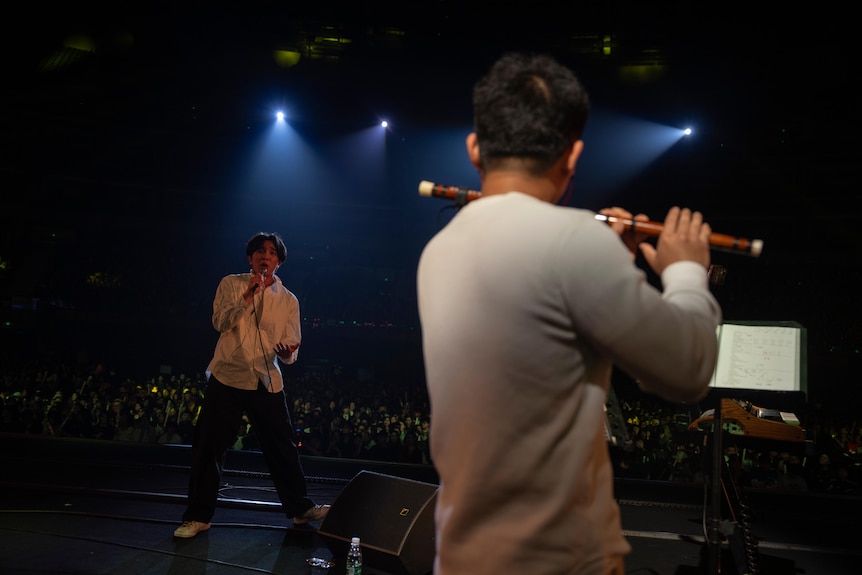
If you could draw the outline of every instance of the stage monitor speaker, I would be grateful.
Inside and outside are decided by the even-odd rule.
[[[360,471],[335,499],[327,516],[321,523],[318,534],[324,537],[337,565],[344,559],[352,536],[361,538],[364,565],[396,574],[426,575],[432,572],[435,553],[434,511],[438,485],[367,471]]]

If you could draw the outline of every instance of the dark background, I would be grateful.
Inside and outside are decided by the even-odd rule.
[[[246,271],[245,242],[256,231],[279,231],[290,251],[280,275],[301,300],[304,320],[303,365],[317,369],[346,369],[406,378],[422,378],[414,274],[421,247],[453,213],[446,201],[418,197],[419,180],[473,187],[480,185],[462,149],[470,127],[470,91],[473,83],[501,53],[516,49],[549,52],[576,70],[590,93],[594,108],[570,205],[594,209],[617,204],[660,220],[672,204],[703,210],[715,231],[765,241],[761,258],[715,252],[713,262],[726,268],[726,280],[713,287],[728,320],[795,321],[807,328],[808,391],[812,398],[839,398],[848,411],[858,406],[860,209],[855,174],[859,121],[854,33],[848,14],[786,8],[780,10],[698,2],[484,3],[442,1],[391,6],[341,2],[127,2],[30,5],[7,19],[6,76],[0,104],[2,198],[0,204],[0,311],[4,362],[71,360],[85,367],[99,362],[139,377],[204,370],[217,336],[209,322],[213,292],[221,275]],[[695,134],[633,169],[630,161],[646,140],[639,128],[695,126]],[[264,144],[277,106],[285,106],[303,146],[288,147],[276,158]],[[392,121],[381,153],[351,139],[383,118]],[[301,57],[292,66],[273,58],[274,50],[295,50]]]

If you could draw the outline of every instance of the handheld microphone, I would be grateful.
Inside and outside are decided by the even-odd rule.
[[[262,267],[260,271],[260,276],[261,274],[262,279],[265,279],[265,274],[267,273],[268,269],[267,267]],[[256,283],[252,289],[252,293],[256,293],[256,291],[260,288],[261,284],[260,283]]]

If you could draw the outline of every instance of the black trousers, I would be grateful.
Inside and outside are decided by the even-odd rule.
[[[243,413],[247,414],[276,488],[283,510],[288,518],[300,516],[315,504],[307,496],[307,488],[294,437],[294,433],[284,392],[270,393],[261,382],[256,390],[241,390],[224,385],[210,376],[203,405],[194,430],[187,508],[183,515],[183,521],[195,521],[209,523],[214,515],[226,453],[235,441]]]

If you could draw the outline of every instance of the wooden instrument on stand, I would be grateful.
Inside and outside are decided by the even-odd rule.
[[[722,397],[720,406],[723,429],[732,435],[740,435],[746,437],[789,442],[805,442],[805,430],[799,426],[798,420],[794,414],[761,408],[747,402]],[[703,431],[704,423],[710,422],[714,424],[714,412],[710,409],[702,416],[691,423],[688,428],[689,431]]]

